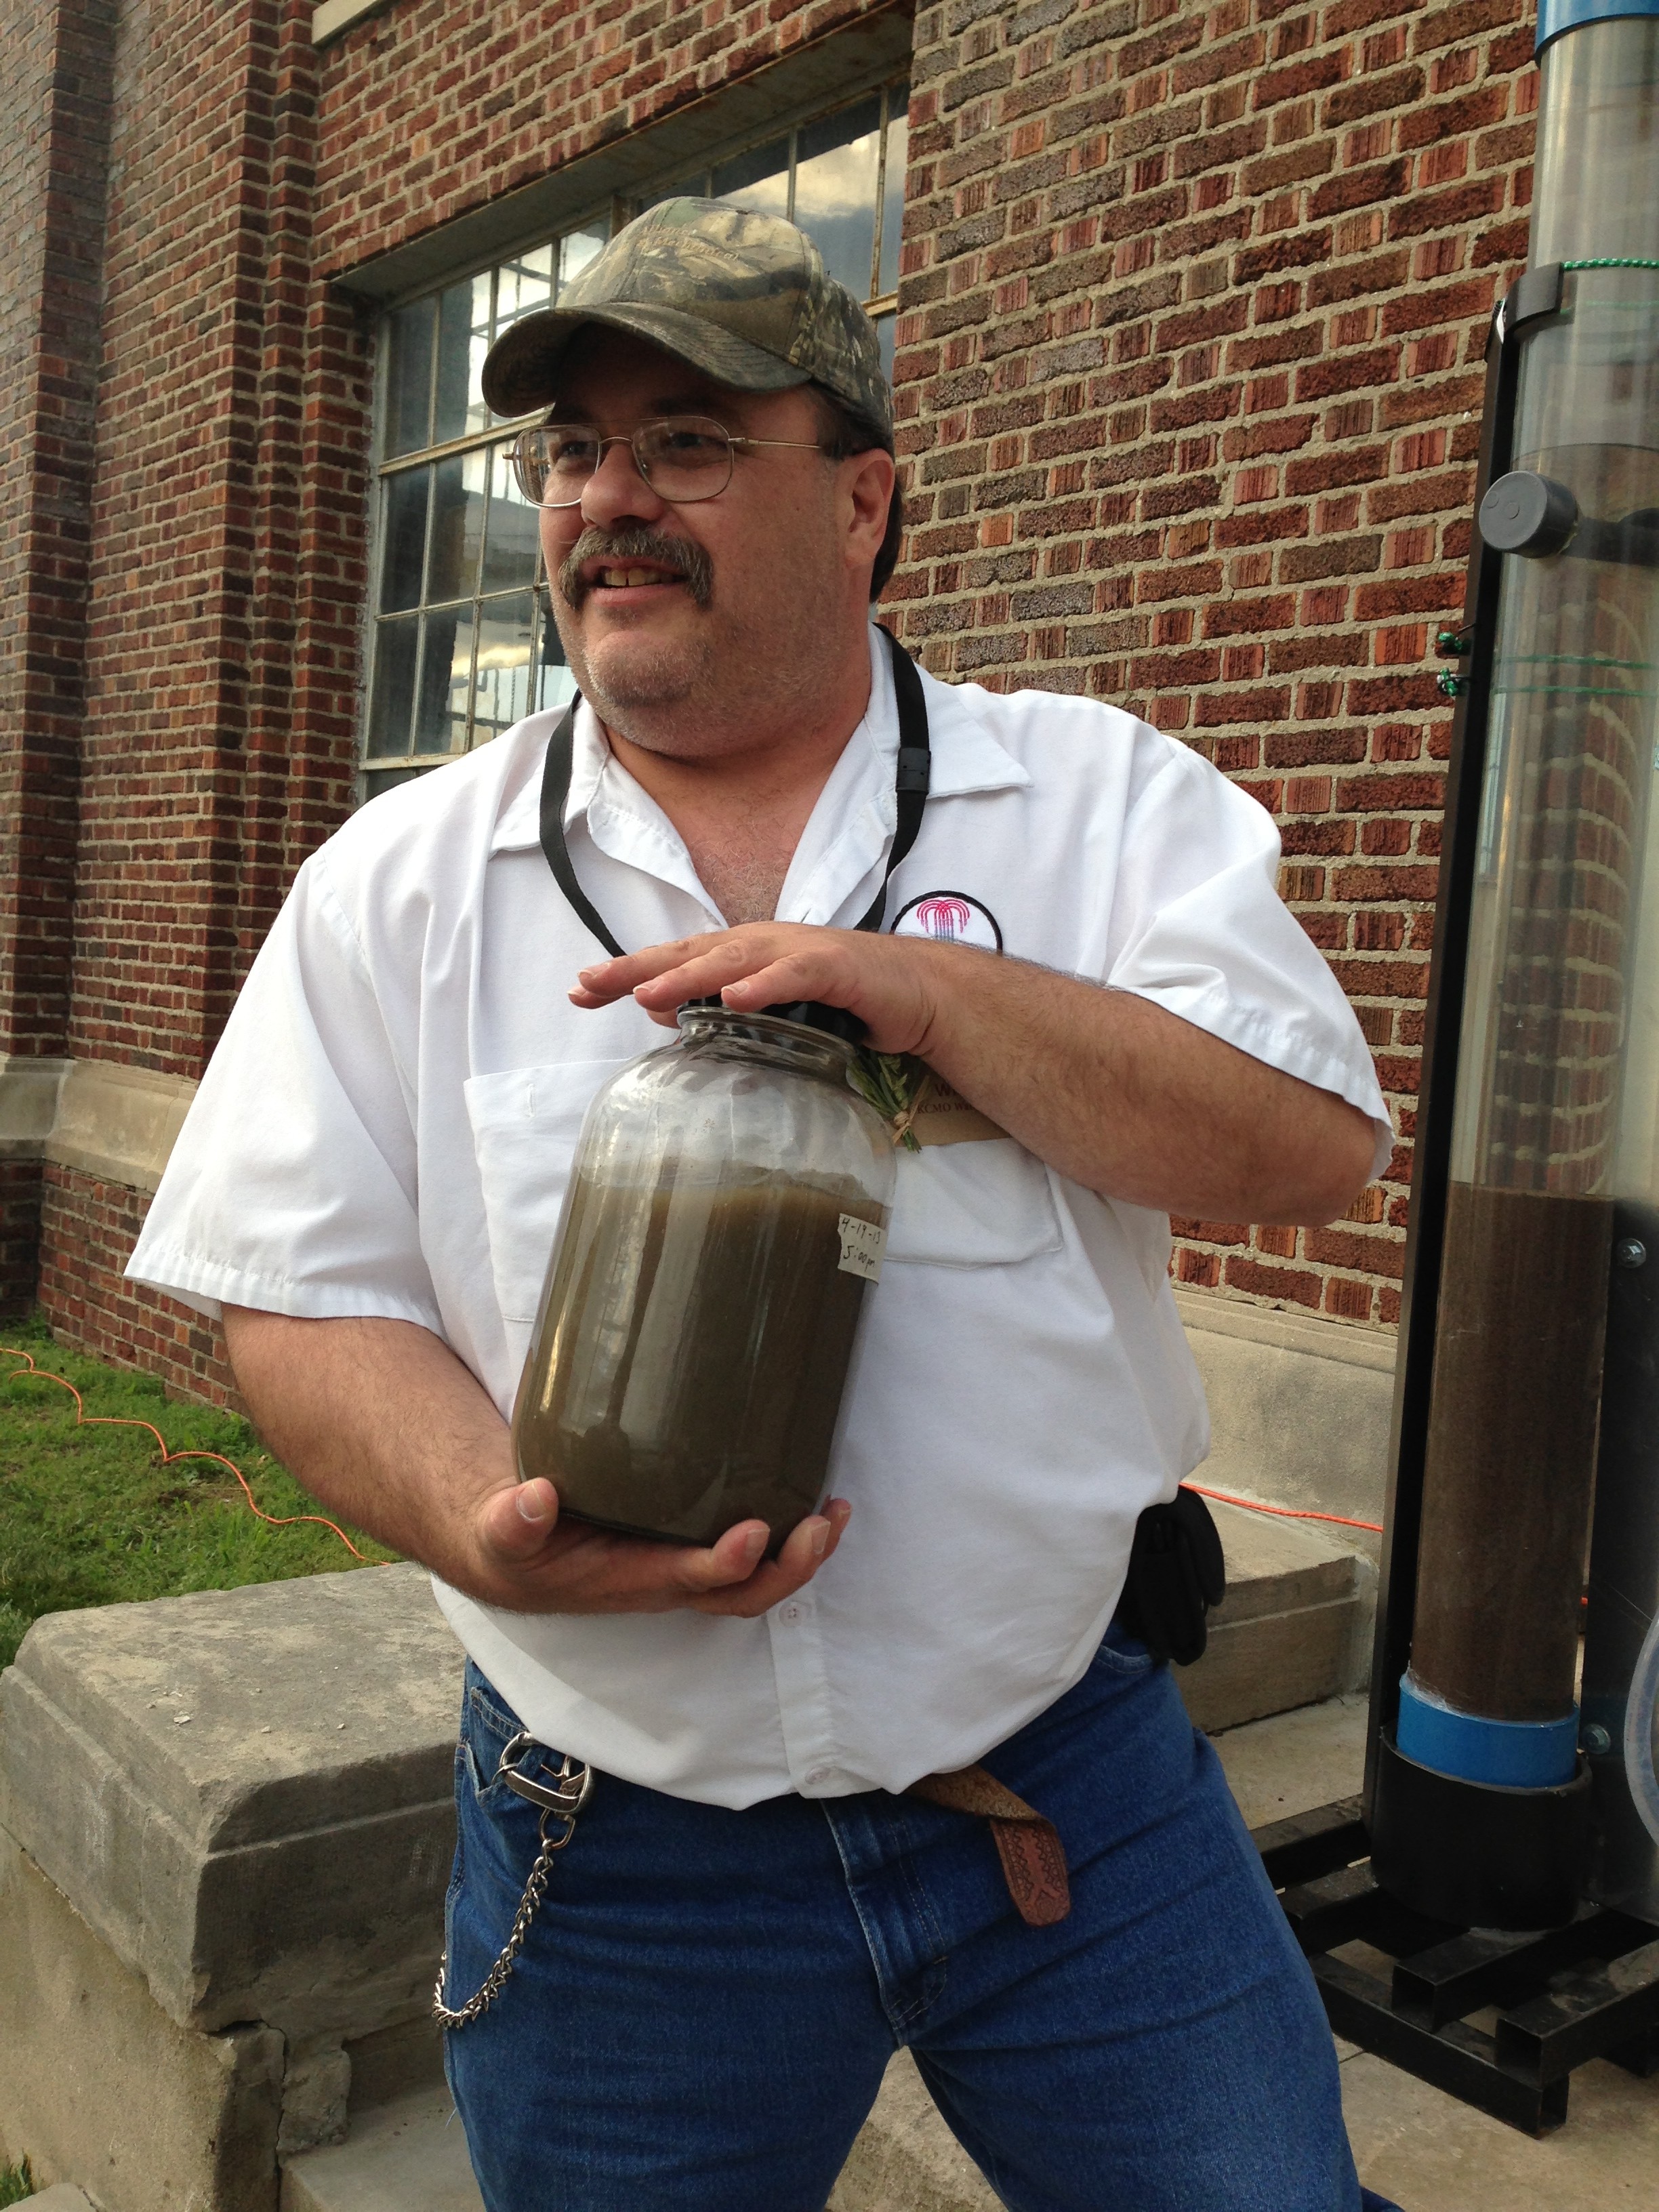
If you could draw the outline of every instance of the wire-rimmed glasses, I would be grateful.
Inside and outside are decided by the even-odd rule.
[[[766,447],[823,451],[818,442],[763,439],[731,433],[712,418],[678,416],[643,422],[629,434],[602,436],[592,425],[547,422],[520,433],[511,449],[514,475],[524,497],[535,507],[565,507],[578,506],[608,447],[619,443],[629,445],[639,475],[658,496],[675,505],[693,503],[719,495],[732,480],[734,451]]]

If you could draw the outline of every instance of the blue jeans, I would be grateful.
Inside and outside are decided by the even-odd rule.
[[[490,2011],[446,2039],[449,2077],[489,2212],[821,2212],[896,2047],[907,2045],[949,2125],[1013,2212],[1360,2212],[1364,2203],[1342,2123],[1336,2061],[1322,2007],[1206,1740],[1190,1727],[1171,1677],[1113,1631],[1080,1684],[987,1759],[996,1777],[1053,1819],[1068,1853],[1074,1906],[1058,1926],[1036,1929],[1014,1914],[986,1824],[927,1802],[877,1793],[820,1801],[785,1796],[739,1813],[677,1799],[600,1774],[509,1980]],[[517,1722],[482,1675],[469,1667],[457,1768],[460,1836],[447,1909],[448,2004],[470,1997],[506,1941],[538,1844],[538,1813],[492,1777]]]

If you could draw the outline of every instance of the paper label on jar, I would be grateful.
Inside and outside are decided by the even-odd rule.
[[[843,1212],[839,1217],[841,1249],[838,1268],[874,1282],[878,1280],[887,1232],[883,1226]]]

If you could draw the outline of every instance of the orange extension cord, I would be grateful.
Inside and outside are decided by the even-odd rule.
[[[242,1471],[222,1455],[204,1450],[170,1452],[158,1430],[149,1422],[131,1417],[86,1416],[80,1392],[65,1378],[39,1369],[32,1355],[21,1348],[0,1345],[0,1353],[21,1358],[27,1364],[3,1379],[7,1382],[24,1374],[54,1383],[68,1390],[76,1401],[77,1425],[127,1425],[144,1428],[155,1438],[164,1466],[192,1458],[210,1461],[228,1468],[240,1485],[252,1511],[271,1526],[288,1526],[307,1522],[329,1528],[356,1559],[370,1564],[339,1527],[325,1516],[313,1514],[273,1517],[261,1510]],[[1264,1504],[1189,1481],[1185,1486],[1204,1496],[1248,1510],[1279,1517],[1304,1518],[1382,1534],[1382,1524],[1322,1512]]]
[[[1350,1517],[1310,1510],[1270,1505],[1234,1496],[1188,1480],[1182,1486],[1198,1492],[1206,1497],[1252,1511],[1282,1517],[1305,1518],[1364,1529],[1374,1533],[1383,1533],[1382,1525]]]
[[[221,1454],[204,1449],[169,1450],[160,1431],[150,1423],[139,1418],[87,1416],[80,1391],[64,1377],[39,1369],[32,1354],[21,1348],[0,1345],[0,1353],[21,1358],[27,1364],[3,1377],[5,1382],[27,1376],[52,1382],[68,1390],[76,1404],[76,1425],[117,1425],[138,1427],[147,1431],[155,1441],[163,1467],[190,1460],[210,1461],[228,1469],[240,1486],[251,1510],[261,1520],[275,1527],[313,1523],[328,1528],[361,1563],[372,1564],[337,1523],[318,1513],[281,1517],[270,1516],[258,1506],[246,1478],[234,1463]]]

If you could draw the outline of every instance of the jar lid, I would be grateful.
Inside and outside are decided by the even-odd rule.
[[[852,1046],[862,1045],[867,1033],[864,1023],[848,1010],[814,1000],[773,1004],[757,1011],[770,1018],[788,1022],[830,1035]],[[718,994],[686,1000],[679,1010],[683,1012],[708,1011],[732,1013]]]

